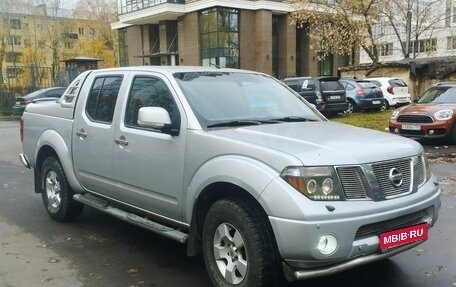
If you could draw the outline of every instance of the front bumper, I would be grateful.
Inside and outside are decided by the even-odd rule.
[[[440,190],[433,177],[416,192],[399,198],[375,202],[367,200],[353,200],[334,202],[311,202],[312,206],[302,207],[302,219],[293,219],[282,217],[269,216],[280,253],[284,262],[284,268],[287,279],[291,281],[314,277],[325,276],[400,253],[421,243],[416,242],[396,248],[385,253],[381,253],[379,247],[379,234],[387,231],[426,222],[431,228],[437,220],[440,207]],[[337,248],[332,254],[324,255],[319,252],[318,246],[320,238],[325,235],[331,235],[335,237],[338,243]],[[280,199],[271,199],[266,194],[262,195],[268,200],[273,200],[277,203]],[[287,207],[291,210],[292,206]]]
[[[449,125],[447,121],[436,121],[432,123],[406,123],[398,122],[395,120],[391,120],[389,126],[389,131],[394,134],[412,138],[445,138],[451,136],[451,125]],[[417,128],[414,130],[409,128],[414,125]],[[408,125],[410,127],[407,129]]]

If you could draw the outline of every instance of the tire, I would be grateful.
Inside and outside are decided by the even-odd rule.
[[[75,201],[72,197],[74,193],[69,185],[62,166],[60,162],[54,157],[49,157],[44,160],[42,167],[41,176],[42,199],[46,210],[52,219],[61,222],[66,222],[75,220],[82,212],[84,206],[80,203]]]
[[[258,210],[246,203],[227,199],[223,199],[214,203],[210,208],[204,222],[202,237],[203,253],[206,267],[213,285],[220,287],[227,287],[282,286],[283,280],[283,274],[275,242],[272,236],[272,232],[265,219]]]
[[[388,107],[389,106],[387,101],[385,100],[383,100],[382,107],[381,105],[380,111],[385,111]]]
[[[351,100],[348,100],[347,103],[347,107],[348,105],[347,110],[343,113],[347,114],[351,114],[356,111],[356,107],[355,103]]]
[[[450,139],[451,144],[456,145],[456,124],[454,124],[452,130],[451,134]]]

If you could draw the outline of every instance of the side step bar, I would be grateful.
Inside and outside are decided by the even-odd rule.
[[[185,244],[188,237],[188,234],[142,217],[132,213],[129,213],[118,208],[110,206],[108,202],[102,199],[89,194],[73,194],[73,199],[81,203],[111,215],[115,217],[138,226],[146,229],[155,233],[179,242]]]

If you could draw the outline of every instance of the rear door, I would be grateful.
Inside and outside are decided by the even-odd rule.
[[[121,91],[123,79],[126,75],[120,72],[116,75],[111,74],[95,73],[90,74],[86,82],[92,84],[83,86],[79,95],[80,98],[76,104],[72,138],[73,150],[73,159],[74,169],[79,182],[88,190],[105,195],[111,196],[114,188],[114,182],[112,179],[112,151],[114,143],[113,136],[114,117],[118,96]]]

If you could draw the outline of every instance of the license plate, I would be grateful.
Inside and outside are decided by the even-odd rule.
[[[375,100],[371,102],[373,103],[371,104],[381,104],[381,101]]]
[[[17,105],[20,105],[20,102],[18,101],[17,100],[15,104]]]
[[[332,100],[337,100],[341,98],[340,96],[330,96],[329,98]]]
[[[398,100],[397,98],[398,102],[403,103],[403,102],[407,102],[407,98],[398,98]]]
[[[418,125],[402,125],[402,129],[405,130],[410,130],[417,131],[421,129],[422,128]]]
[[[417,225],[413,226],[396,230],[383,233],[380,234],[380,249],[384,250],[408,244],[413,242],[425,240],[428,238],[428,227],[427,223]]]

